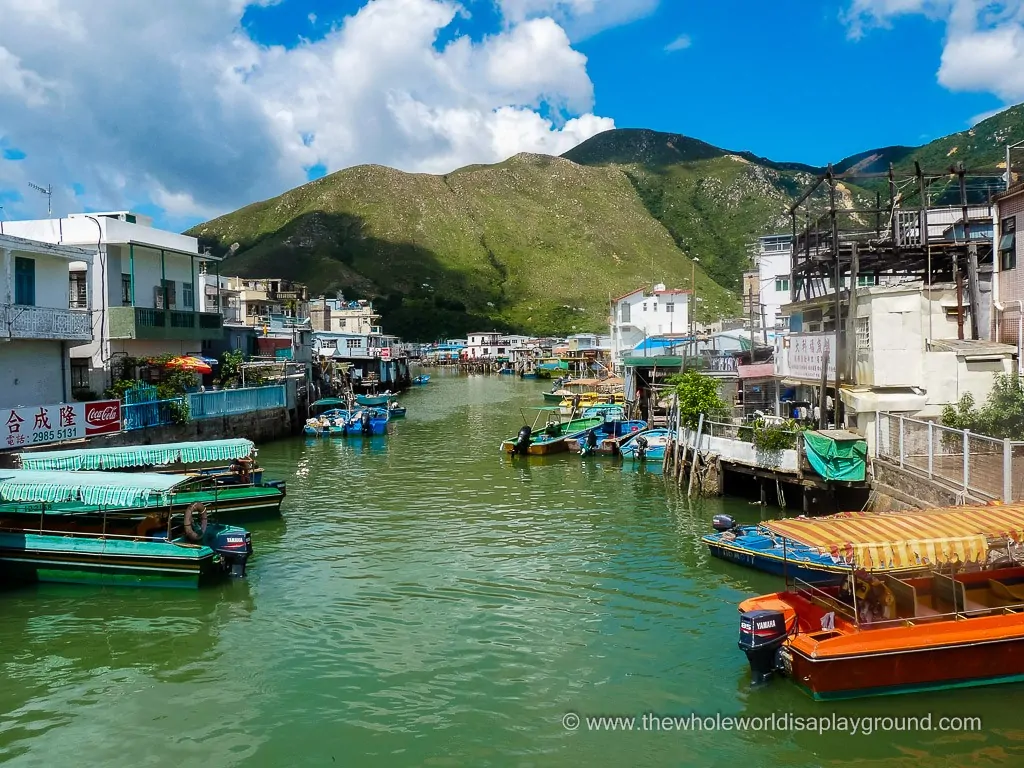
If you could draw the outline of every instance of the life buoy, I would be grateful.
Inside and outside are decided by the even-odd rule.
[[[184,528],[185,536],[191,541],[196,542],[201,541],[207,529],[208,519],[208,513],[205,505],[199,502],[194,502],[186,508],[184,515]],[[197,532],[193,526],[193,517],[197,512],[200,517],[200,530]]]

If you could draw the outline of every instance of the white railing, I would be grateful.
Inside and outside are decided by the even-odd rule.
[[[970,492],[1007,503],[1024,499],[1024,442],[993,438],[931,422],[889,413],[879,413],[876,425],[876,455],[932,479],[939,479],[962,489],[964,493]]]
[[[88,311],[21,305],[0,305],[0,335],[24,339],[44,339],[78,341],[92,341],[92,328],[91,315]]]

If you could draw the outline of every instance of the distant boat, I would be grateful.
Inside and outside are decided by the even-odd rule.
[[[619,443],[630,437],[635,433],[647,429],[647,422],[640,420],[625,420],[617,418],[606,418],[603,423],[589,430],[575,439],[576,445],[569,447],[576,448],[581,455],[585,456],[602,454],[607,455],[614,455],[619,453]]]
[[[350,410],[333,409],[326,411],[319,416],[308,419],[304,427],[305,434],[314,437],[337,437],[382,435],[387,433],[387,426],[390,416],[389,409],[376,407],[363,407]]]
[[[392,401],[388,407],[388,414],[390,418],[404,418],[406,415],[406,408],[399,405],[396,401]]]
[[[660,462],[664,460],[665,453],[672,431],[665,428],[657,428],[637,432],[619,444],[619,451],[623,458],[637,462],[654,461]]]
[[[521,379],[537,379],[538,377],[535,371],[530,371],[528,372],[523,372],[519,374]]]
[[[567,439],[575,438],[589,429],[601,424],[604,420],[601,415],[585,414],[583,418],[561,421],[558,408],[537,408],[538,414],[532,427],[528,423],[521,429],[516,437],[502,441],[501,449],[511,455],[545,455],[568,451]],[[538,431],[539,421],[546,416],[549,417],[544,426]]]
[[[356,403],[362,406],[386,406],[389,402],[393,394],[389,391],[379,395],[356,395],[355,398]]]
[[[411,380],[414,385],[423,385],[429,382],[431,377],[428,375],[418,375]]]

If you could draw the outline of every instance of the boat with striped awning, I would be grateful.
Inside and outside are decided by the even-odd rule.
[[[763,522],[756,525],[740,526],[728,515],[717,515],[712,523],[717,531],[702,538],[712,555],[770,573],[811,581],[827,580],[856,568],[875,572],[907,573],[928,569],[982,568],[1017,560],[1024,551],[1024,505],[938,508],[898,514],[846,513],[823,518],[798,518]]]

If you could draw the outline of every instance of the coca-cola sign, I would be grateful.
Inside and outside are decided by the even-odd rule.
[[[0,448],[18,448],[41,444],[80,439],[90,436],[117,432],[121,430],[121,413],[119,401],[112,400],[86,403],[68,403],[0,409]]]
[[[104,401],[85,403],[85,411],[86,435],[94,435],[111,433],[121,431],[121,419],[120,402],[115,400]]]

